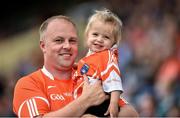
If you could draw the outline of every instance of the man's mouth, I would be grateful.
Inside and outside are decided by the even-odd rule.
[[[62,56],[69,57],[73,55],[70,53],[60,53],[62,54],[58,54]]]

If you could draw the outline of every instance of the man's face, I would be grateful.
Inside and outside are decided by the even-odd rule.
[[[46,31],[44,33],[44,39],[40,43],[41,48],[44,54],[44,62],[46,66],[49,66],[49,68],[53,68],[66,70],[71,69],[76,57],[77,57],[78,49],[78,40],[77,31],[75,27],[69,22],[65,20],[61,19],[54,19],[56,20],[51,21],[48,26]]]

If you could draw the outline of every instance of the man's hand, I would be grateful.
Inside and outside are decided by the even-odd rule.
[[[98,105],[102,103],[107,99],[110,97],[107,95],[105,95],[105,94],[102,87],[101,82],[102,81],[98,80],[93,84],[90,85],[90,84],[86,75],[82,75],[84,76],[84,82],[83,91],[81,97],[83,96],[87,98],[86,104],[90,107],[90,106],[94,106]]]

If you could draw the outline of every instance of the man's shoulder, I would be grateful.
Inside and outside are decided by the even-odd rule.
[[[18,80],[18,83],[22,83],[35,81],[40,80],[38,79],[42,78],[42,73],[40,69],[38,70],[33,72],[25,76],[24,76]]]

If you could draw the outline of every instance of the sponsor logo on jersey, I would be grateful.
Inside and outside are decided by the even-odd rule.
[[[50,98],[53,100],[64,100],[66,99],[62,96],[64,95],[58,94],[50,94]]]
[[[63,95],[68,96],[72,96],[72,93],[68,92],[64,93],[63,94]]]

